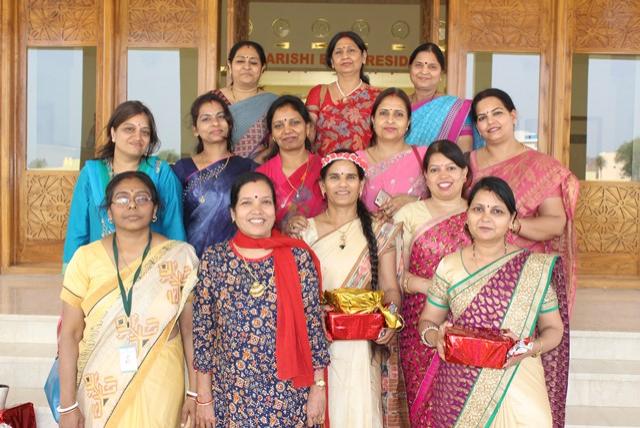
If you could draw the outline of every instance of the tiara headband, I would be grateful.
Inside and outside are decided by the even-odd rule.
[[[364,171],[367,172],[367,164],[364,159],[360,157],[355,153],[343,152],[335,152],[327,155],[322,158],[321,161],[322,168],[338,160],[344,160],[349,161],[355,164]]]

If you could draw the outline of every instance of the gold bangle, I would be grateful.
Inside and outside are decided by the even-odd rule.
[[[196,404],[200,406],[205,406],[210,405],[214,402],[213,397],[210,401],[204,402],[200,402],[196,397]]]
[[[402,288],[406,295],[407,294],[413,294],[409,289],[410,274],[411,273],[407,272],[404,277],[402,281]]]
[[[542,338],[538,338],[539,344],[539,350],[532,355],[533,358],[537,358],[538,357],[542,354],[543,350],[543,343],[541,339]]]
[[[436,345],[431,344],[426,338],[426,334],[430,331],[439,331],[439,327],[435,325],[429,325],[423,329],[420,334],[420,338],[422,343],[426,346],[430,348],[434,348]]]

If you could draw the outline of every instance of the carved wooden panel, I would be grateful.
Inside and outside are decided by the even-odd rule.
[[[184,46],[197,46],[199,31],[198,25],[200,21],[197,0],[129,0],[128,17],[128,42],[134,44],[168,44]]]
[[[48,42],[65,43],[74,42],[92,44],[97,43],[98,18],[98,0],[28,0],[27,9],[28,42]]]
[[[539,49],[541,42],[543,4],[546,0],[486,0],[482,1],[472,0],[466,0],[461,9],[465,17],[458,30],[466,34],[466,45],[469,50],[498,50],[513,49],[517,50],[528,49]]]
[[[640,51],[640,2],[636,0],[575,0],[572,13],[575,24],[575,48],[581,50],[609,51],[623,49]]]
[[[578,242],[579,262],[579,272],[584,274],[613,275],[640,275],[640,183],[586,182],[581,182],[580,196],[576,213],[576,229]]]
[[[27,172],[25,175],[26,181],[24,185],[24,195],[26,203],[26,241],[42,241],[61,240],[65,237],[69,209],[73,191],[77,176],[75,173],[63,174],[47,172]]]

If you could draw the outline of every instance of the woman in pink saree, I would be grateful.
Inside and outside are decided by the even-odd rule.
[[[396,213],[394,221],[403,225],[403,257],[406,269],[402,284],[404,289],[403,314],[405,321],[405,328],[400,334],[400,354],[412,427],[427,427],[427,403],[429,395],[426,387],[436,371],[440,361],[433,348],[423,347],[418,330],[418,321],[426,300],[427,291],[432,283],[434,273],[440,259],[471,242],[464,228],[467,205],[464,195],[464,186],[467,181],[468,169],[465,157],[459,146],[449,140],[439,140],[430,145],[424,157],[423,172],[430,195],[428,199],[407,204]]]
[[[472,117],[480,133],[486,142],[486,146],[471,153],[470,162],[474,183],[486,176],[496,176],[506,181],[516,195],[517,203],[517,217],[507,239],[511,243],[531,251],[560,254],[563,258],[567,285],[567,291],[570,314],[575,299],[576,277],[576,254],[577,248],[574,221],[579,189],[579,183],[576,177],[556,160],[550,156],[531,149],[517,141],[514,135],[514,127],[517,116],[515,107],[510,96],[500,89],[491,88],[482,91],[475,96],[472,105]]]
[[[370,144],[368,148],[357,152],[358,156],[364,158],[368,164],[366,181],[361,198],[368,210],[373,213],[379,212],[389,219],[399,209],[406,204],[426,197],[427,190],[422,171],[422,160],[426,151],[426,147],[416,147],[405,143],[405,136],[409,131],[411,120],[411,103],[405,92],[397,88],[388,88],[379,94],[372,107],[371,119],[373,134]]]
[[[326,206],[320,189],[319,182],[321,167],[321,160],[319,156],[311,152],[311,144],[308,137],[311,125],[311,118],[304,104],[299,98],[289,95],[284,95],[275,100],[267,112],[266,122],[275,144],[271,153],[264,164],[256,169],[270,178],[274,184],[276,192],[276,226],[282,231],[290,218],[297,216],[302,216],[306,218],[314,217],[323,211]]]

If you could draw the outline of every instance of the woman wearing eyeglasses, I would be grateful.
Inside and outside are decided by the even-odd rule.
[[[195,373],[193,369],[192,308],[189,297],[196,282],[198,260],[192,247],[186,243],[172,240],[152,231],[151,225],[160,222],[158,193],[151,179],[143,172],[129,171],[115,176],[106,188],[106,211],[115,228],[114,233],[78,249],[67,267],[61,293],[63,311],[59,345],[60,398],[60,427],[176,427],[190,419],[195,420],[195,392],[185,394],[184,365],[188,367],[189,389],[195,389]]]

